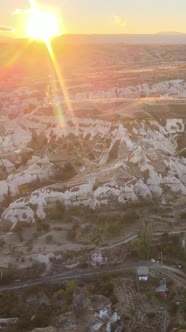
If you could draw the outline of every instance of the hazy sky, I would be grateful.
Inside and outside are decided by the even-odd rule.
[[[67,33],[156,33],[162,31],[171,31],[186,32],[186,0],[36,0],[39,4],[57,11],[59,17],[63,17],[63,30]],[[24,28],[27,14],[23,12],[15,12],[15,9],[24,10],[29,8],[29,0],[0,0],[0,22],[1,30],[3,30],[3,26],[5,26],[4,30],[6,30],[6,26],[15,28],[17,32],[9,32],[10,35],[20,36],[24,36],[25,30]]]

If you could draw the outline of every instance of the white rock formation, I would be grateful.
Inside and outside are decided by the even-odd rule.
[[[27,186],[31,185],[35,186],[33,185],[39,184],[41,185],[53,177],[54,177],[56,172],[54,164],[53,164],[49,161],[47,157],[43,157],[45,158],[33,158],[29,160],[25,169],[16,173],[14,172],[8,176],[7,180],[5,181],[1,181],[0,184],[0,203],[2,203],[6,198],[8,194],[9,193],[11,197],[15,197],[20,194],[21,191],[22,193],[22,187],[25,186],[24,190],[27,191]],[[7,165],[12,165],[8,163],[7,163]],[[12,167],[13,171],[15,170]]]
[[[22,143],[22,147],[26,147],[28,142],[31,138],[30,131],[33,126],[39,136],[44,135],[50,143],[59,139],[68,141],[70,136],[81,138],[81,145],[88,143],[97,154],[94,164],[94,171],[86,171],[91,164],[86,158],[82,159],[85,167],[81,167],[81,171],[72,183],[68,183],[57,190],[52,187],[48,188],[42,188],[32,192],[30,196],[14,201],[3,213],[2,220],[10,222],[14,224],[20,221],[35,222],[36,218],[42,219],[46,218],[46,208],[49,202],[60,201],[68,206],[77,206],[82,205],[94,208],[105,205],[132,203],[142,200],[150,201],[155,198],[166,200],[166,193],[186,195],[186,159],[177,155],[178,139],[184,132],[185,126],[184,120],[180,118],[173,118],[165,120],[165,126],[154,120],[133,121],[132,124],[118,122],[112,123],[108,121],[80,118],[73,118],[73,124],[67,115],[65,120],[65,127],[60,127],[55,117],[37,116],[38,109],[25,118],[25,123],[28,128],[28,134]],[[13,196],[17,195],[22,185],[31,184],[37,181],[41,183],[54,175],[55,171],[54,165],[46,158],[39,159],[35,157],[27,163],[25,170],[9,175],[6,181],[0,181],[0,203],[4,200],[9,193]],[[114,157],[110,159],[111,152],[115,149]],[[10,140],[12,145],[14,140]]]
[[[186,81],[177,79],[178,80],[174,80],[164,81],[158,83],[152,84],[145,83],[139,84],[133,86],[121,87],[114,87],[107,90],[97,91],[93,91],[81,93],[71,94],[71,98],[77,100],[99,99],[118,98],[116,97],[130,98],[151,97],[172,97],[170,96],[179,97],[186,97]]]
[[[14,164],[10,161],[6,159],[2,159],[2,165],[5,169],[7,174],[9,174],[13,173],[16,169]]]
[[[4,202],[8,196],[9,190],[9,189],[8,185],[6,181],[0,181],[0,203]]]
[[[116,312],[112,313],[112,310],[111,305],[107,305],[97,313],[95,313],[96,322],[91,327],[91,332],[93,332],[100,331],[103,326],[105,326],[105,331],[107,332],[111,332],[112,324],[113,324],[120,320],[120,318]]]

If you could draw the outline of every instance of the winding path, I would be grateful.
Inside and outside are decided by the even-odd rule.
[[[25,282],[16,283],[12,283],[8,285],[0,286],[0,293],[7,291],[20,289],[27,288],[32,286],[45,284],[52,283],[59,283],[68,280],[81,279],[85,279],[91,277],[95,277],[100,275],[104,273],[111,273],[109,274],[121,272],[124,270],[136,269],[140,266],[146,266],[150,268],[148,269],[158,270],[172,279],[179,283],[184,287],[186,287],[186,274],[178,269],[164,265],[156,264],[150,262],[146,262],[142,262],[123,264],[119,266],[115,267],[106,267],[97,269],[79,270],[70,271],[64,272],[60,274],[57,274],[51,277],[42,277],[34,280],[30,280]]]

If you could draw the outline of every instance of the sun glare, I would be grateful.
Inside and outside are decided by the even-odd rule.
[[[26,28],[28,37],[29,37],[33,39],[37,39],[46,41],[54,37],[60,33],[59,21],[55,14],[48,12],[41,11],[37,9],[33,11],[32,11],[27,21]]]

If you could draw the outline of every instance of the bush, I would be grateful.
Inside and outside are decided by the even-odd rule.
[[[65,214],[65,207],[63,203],[59,201],[58,200],[55,204],[55,205],[51,211],[47,212],[47,216],[50,220],[51,219],[55,220],[63,218]]]
[[[57,178],[57,180],[64,181],[65,181],[71,178],[77,174],[76,171],[71,164],[72,163],[69,163],[65,164],[65,165],[63,169],[59,169],[58,172],[57,176],[56,176]]]
[[[108,282],[104,282],[104,284],[102,284],[101,290],[101,294],[107,297],[108,297],[112,296],[113,292],[113,286],[112,281],[106,281]]]
[[[15,310],[15,315],[16,313],[16,307],[17,298],[12,292],[8,292],[1,295],[0,300],[0,313],[1,317],[9,317],[13,315]]]

